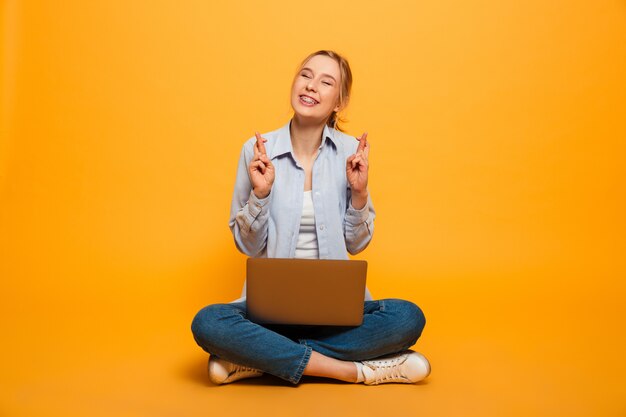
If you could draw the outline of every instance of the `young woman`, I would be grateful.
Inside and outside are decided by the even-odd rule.
[[[366,133],[357,139],[343,133],[338,127],[339,113],[347,106],[353,78],[348,62],[336,52],[323,50],[313,53],[304,59],[292,83],[291,100],[294,116],[285,126],[262,136],[258,133],[244,144],[240,158],[231,209],[230,225],[237,248],[250,257],[348,259],[347,251],[354,255],[363,250],[371,240],[375,213],[367,188],[369,144]],[[269,373],[297,385],[304,374],[372,385],[389,382],[414,383],[428,376],[431,366],[422,354],[408,350],[421,335],[426,321],[422,312],[414,303],[398,299],[373,300],[366,288],[363,323],[355,327],[313,326],[261,326],[246,319],[245,284],[242,297],[229,303],[209,305],[197,314],[192,324],[192,332],[197,343],[210,354],[208,375],[214,383],[221,384]]]

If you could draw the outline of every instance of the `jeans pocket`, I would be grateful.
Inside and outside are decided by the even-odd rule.
[[[384,304],[382,300],[372,300],[370,301],[365,301],[364,303],[364,307],[363,314],[371,314],[375,312],[376,311],[384,311]]]

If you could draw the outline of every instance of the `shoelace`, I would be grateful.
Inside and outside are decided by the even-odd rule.
[[[240,373],[257,373],[262,372],[257,369],[237,364],[233,364],[234,366],[233,370],[229,373],[229,376]]]
[[[399,357],[382,360],[369,360],[365,366],[372,365],[376,367],[373,368],[374,374],[374,380],[378,383],[385,381],[396,381],[400,379],[406,380],[406,377],[401,372],[401,366],[408,356],[404,355]]]

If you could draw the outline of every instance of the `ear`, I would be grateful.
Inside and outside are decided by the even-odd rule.
[[[337,101],[337,103],[333,110],[335,112],[339,112],[344,106],[343,107],[339,101]]]
[[[347,96],[344,100],[344,105],[341,105],[341,102],[338,101],[337,104],[333,110],[334,112],[338,112],[347,106],[349,98]]]

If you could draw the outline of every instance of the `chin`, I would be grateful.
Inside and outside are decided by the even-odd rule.
[[[300,112],[294,110],[294,117],[295,117],[300,121],[309,123],[320,124],[325,124],[328,119],[328,117],[321,117],[318,115],[314,115],[306,113]]]
[[[309,122],[316,122],[322,124],[331,116],[329,115],[321,115],[316,111],[312,111],[308,108],[303,109],[297,106],[293,106],[292,108],[294,112],[294,116],[301,120]]]

